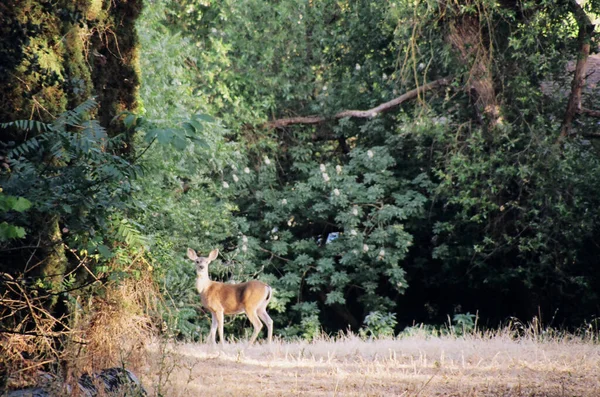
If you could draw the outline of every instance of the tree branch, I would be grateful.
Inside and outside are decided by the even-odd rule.
[[[585,108],[581,108],[579,112],[581,114],[592,117],[599,117],[600,119],[600,111],[598,110],[589,109]]]
[[[397,107],[404,102],[411,100],[430,90],[449,85],[452,80],[449,76],[429,83],[405,93],[402,95],[368,110],[344,110],[329,117],[317,116],[310,116],[286,118],[279,119],[266,123],[266,126],[270,128],[281,128],[295,124],[318,124],[326,121],[349,117],[358,118],[372,118],[380,114],[391,110]]]

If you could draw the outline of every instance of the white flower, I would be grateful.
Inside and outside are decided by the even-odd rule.
[[[364,244],[363,246],[363,250],[364,252],[368,252],[369,250],[369,248],[367,244]]]
[[[270,160],[267,156],[264,156],[264,161],[266,165],[270,165],[271,161]]]
[[[247,245],[244,244],[242,247],[242,251],[245,252],[246,252],[248,248],[247,249]]]
[[[336,169],[337,174],[341,174],[342,170],[342,168],[339,164],[338,166],[337,164]]]
[[[237,170],[237,166],[233,164],[232,163],[231,167],[234,171]]]
[[[233,177],[234,182],[235,182],[237,183],[239,179],[237,176],[238,175],[233,174],[232,179]]]
[[[383,249],[381,249],[378,255],[381,257],[385,256],[385,250]]]
[[[273,238],[274,240],[278,240],[278,236],[276,234]]]
[[[388,78],[387,74],[384,73],[382,76],[382,79],[385,80]]]
[[[367,155],[369,158],[373,158],[374,154],[373,151],[369,150],[367,151]]]
[[[324,164],[320,164],[320,168],[321,172],[326,172],[326,166]]]
[[[325,86],[327,85],[323,86],[322,90],[325,91],[327,91],[327,86]]]
[[[244,173],[249,174],[250,173],[250,169],[247,167],[244,168]]]
[[[354,236],[358,235],[357,234],[356,230],[352,229],[351,231],[350,229],[350,235]]]
[[[355,66],[355,70],[360,71],[361,69],[361,65],[357,63]]]
[[[336,196],[339,196],[340,195],[340,191],[336,188],[337,189],[333,189],[335,190],[333,191]]]
[[[225,180],[222,185],[224,189],[225,188],[229,188],[229,185]]]
[[[327,173],[322,173],[322,176],[325,182],[329,182],[330,178]]]
[[[358,207],[356,206],[354,206],[352,210],[352,214],[355,216],[358,216]]]
[[[247,235],[246,237],[245,234],[242,238],[243,243],[246,244],[248,241]]]
[[[287,201],[285,198],[281,200],[281,204],[284,205],[288,204],[287,203]]]

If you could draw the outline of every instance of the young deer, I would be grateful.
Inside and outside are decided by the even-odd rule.
[[[193,249],[188,248],[187,253],[188,258],[195,262],[197,275],[196,287],[200,295],[203,306],[209,310],[212,316],[212,322],[210,334],[210,339],[215,345],[217,326],[221,343],[224,346],[223,327],[224,314],[230,315],[245,312],[254,327],[254,331],[248,344],[252,345],[256,339],[263,325],[262,321],[266,324],[268,332],[268,342],[271,343],[273,323],[266,310],[268,304],[272,296],[272,290],[270,286],[260,281],[255,280],[238,284],[227,284],[210,280],[208,270],[208,264],[218,257],[218,249],[211,251],[208,257],[199,257]]]

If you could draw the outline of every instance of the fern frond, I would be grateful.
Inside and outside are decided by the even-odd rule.
[[[8,152],[8,158],[16,158],[23,157],[38,151],[40,147],[40,141],[41,141],[40,137],[36,136],[25,141],[19,145]]]
[[[5,129],[13,127],[18,129],[22,131],[32,131],[38,133],[47,132],[51,127],[50,125],[39,121],[33,120],[17,120],[15,121],[3,123],[0,123],[0,128]]]
[[[56,129],[62,129],[66,126],[80,126],[85,116],[91,112],[97,106],[97,102],[92,98],[90,98],[75,108],[67,111],[61,114],[52,124]]]
[[[121,219],[118,223],[116,230],[116,237],[131,246],[142,246],[146,244],[146,240],[139,230],[132,223],[132,222],[126,219]]]

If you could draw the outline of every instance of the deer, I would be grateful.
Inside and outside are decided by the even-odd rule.
[[[216,259],[219,253],[218,249],[212,250],[207,257],[199,257],[195,250],[188,248],[187,255],[195,264],[197,276],[196,281],[196,288],[199,294],[203,305],[212,314],[212,321],[209,339],[213,345],[216,344],[216,332],[218,328],[220,342],[224,347],[223,325],[224,315],[233,315],[245,312],[253,326],[254,330],[249,342],[249,347],[253,344],[262,328],[264,322],[267,327],[269,345],[272,341],[273,322],[266,310],[272,296],[272,288],[267,284],[257,280],[236,284],[228,284],[210,280],[208,269],[209,264]]]

